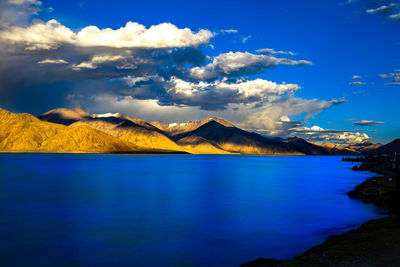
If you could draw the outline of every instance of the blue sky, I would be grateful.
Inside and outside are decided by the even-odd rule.
[[[244,128],[284,137],[296,135],[320,142],[349,142],[366,141],[364,133],[374,142],[388,142],[400,135],[400,120],[397,109],[400,94],[399,75],[396,71],[400,69],[400,30],[398,1],[293,1],[200,1],[73,1],[1,0],[4,8],[0,30],[15,36],[19,33],[12,27],[18,27],[19,31],[29,29],[31,24],[44,23],[53,19],[75,33],[88,26],[95,25],[100,29],[109,28],[115,30],[125,26],[128,21],[136,22],[148,28],[168,21],[179,29],[188,28],[195,34],[202,30],[208,30],[214,36],[199,44],[167,48],[186,51],[184,55],[187,65],[178,67],[181,74],[194,67],[204,67],[220,55],[240,52],[260,56],[255,50],[269,48],[278,51],[292,51],[295,55],[280,53],[267,53],[263,55],[292,60],[290,64],[282,63],[261,67],[262,71],[241,70],[239,75],[223,73],[210,79],[174,74],[169,74],[158,81],[162,74],[130,72],[111,65],[91,65],[87,72],[77,67],[79,62],[71,63],[74,59],[88,63],[96,57],[106,55],[121,56],[121,51],[102,50],[92,54],[83,54],[81,45],[70,49],[71,44],[61,43],[50,48],[28,48],[33,42],[14,38],[0,38],[0,48],[7,58],[0,70],[0,78],[7,82],[0,89],[3,93],[0,105],[15,111],[28,112],[38,115],[51,108],[79,106],[91,112],[122,112],[148,120],[160,119],[168,122],[198,119],[204,116],[222,116]],[[261,92],[262,96],[243,94],[239,96],[227,93],[225,88],[256,79],[273,82],[279,85],[283,83],[297,85],[297,89],[279,87],[280,93],[271,93],[270,87]],[[175,91],[173,96],[169,95],[176,82],[166,81],[176,76],[184,81],[186,86],[193,86],[190,99],[186,94],[184,98]],[[27,66],[24,75],[19,79],[11,80],[9,73],[19,66]],[[70,74],[66,75],[52,72],[61,65],[69,66]],[[9,14],[17,10],[22,18],[14,21],[9,20]],[[207,83],[206,92],[199,93],[198,83]],[[47,59],[62,59],[66,62],[44,62]],[[206,59],[193,61],[200,52]],[[221,92],[213,91],[215,87],[225,87]],[[148,85],[148,79],[158,85]],[[142,78],[141,83],[131,79]],[[166,66],[157,65],[158,71]],[[27,62],[36,64],[29,68]],[[229,57],[222,64],[229,64]],[[259,67],[262,62],[250,67]],[[37,64],[41,56],[43,63]],[[303,65],[300,60],[310,62]],[[26,30],[22,36],[29,36]],[[47,72],[51,77],[45,77]]]

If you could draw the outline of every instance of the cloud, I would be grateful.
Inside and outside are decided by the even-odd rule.
[[[387,5],[383,5],[376,8],[371,8],[366,10],[366,13],[373,14],[379,13],[381,14],[395,11],[398,7],[398,4],[394,3],[391,3]]]
[[[42,2],[35,0],[0,0],[0,28],[5,28],[11,25],[24,24],[28,22],[32,16],[38,15],[39,11],[41,11],[42,7]]]
[[[374,15],[378,15],[386,19],[393,21],[399,21],[400,19],[400,5],[398,1],[386,0],[370,0],[356,1],[352,0],[354,1],[349,1],[346,3],[350,4],[358,2],[362,3],[362,6],[361,11],[367,13],[365,14]]]
[[[357,121],[352,123],[353,125],[366,126],[370,126],[378,124],[382,124],[385,122],[378,121],[364,120],[360,120],[362,121]]]
[[[253,38],[251,37],[253,36],[249,35],[242,38],[242,43],[246,43],[250,38]]]
[[[391,79],[392,81],[388,83],[384,84],[387,85],[399,85],[400,83],[400,74],[398,70],[394,70],[392,73],[384,74],[379,74],[378,76],[385,79]]]
[[[398,13],[392,14],[388,16],[391,20],[396,21],[400,21],[400,12]]]
[[[295,84],[281,84],[261,79],[250,80],[240,79],[234,82],[230,82],[226,79],[219,80],[212,82],[190,82],[174,77],[168,80],[162,78],[157,76],[149,77],[129,77],[123,78],[123,81],[133,89],[128,90],[124,90],[124,92],[138,98],[144,99],[155,98],[163,105],[177,105],[198,106],[205,110],[224,110],[229,104],[238,103],[248,104],[251,103],[259,103],[265,101],[270,97],[275,96],[279,96],[297,91],[300,87]],[[156,90],[157,94],[153,94]]]
[[[357,81],[352,81],[354,82],[350,82],[349,85],[365,85],[366,83],[365,82]]]
[[[355,3],[361,0],[348,0],[344,2],[340,2],[339,5],[346,5]]]
[[[196,47],[202,44],[207,44],[214,35],[211,31],[202,29],[195,33],[188,28],[181,29],[170,23],[162,23],[148,28],[136,22],[127,22],[125,26],[115,30],[109,28],[101,29],[95,26],[87,26],[76,33],[56,20],[52,19],[47,22],[37,22],[27,27],[14,26],[4,31],[0,32],[0,39],[12,46],[16,46],[21,47],[28,51],[45,50],[57,49],[64,44],[69,44],[81,47],[100,47],[123,48],[161,48],[184,47]]]
[[[25,12],[28,11],[32,14],[36,14],[35,15],[39,12],[42,7],[42,2],[37,0],[6,0],[7,3],[12,6],[17,6],[21,9],[24,9]]]
[[[110,66],[116,66],[116,68],[121,69],[134,69],[135,67],[136,66],[132,64],[133,57],[129,55],[114,55],[104,54],[102,55],[97,55],[93,56],[89,61],[80,62],[82,63],[72,65],[72,69],[78,71],[82,69],[95,69],[99,66],[105,66],[110,63]]]
[[[189,70],[189,73],[191,78],[203,80],[214,79],[221,76],[226,77],[234,77],[246,75],[250,75],[263,73],[266,69],[275,67],[281,65],[311,65],[311,61],[299,60],[300,61],[284,58],[279,58],[268,55],[257,55],[246,52],[230,52],[228,53],[221,54],[215,57],[212,62],[203,67],[195,67]]]
[[[40,61],[36,62],[39,64],[68,64],[68,62],[66,60],[62,59],[45,59]]]
[[[356,144],[363,143],[371,139],[366,133],[355,132],[346,130],[327,130],[315,125],[316,126],[309,127],[301,126],[290,129],[291,134],[301,138],[303,138],[309,141],[320,143],[332,143],[341,145]]]
[[[257,53],[262,54],[287,54],[292,56],[297,55],[293,52],[289,51],[281,51],[283,50],[277,51],[271,48],[263,48],[265,49],[260,49],[256,50]]]
[[[238,33],[238,30],[234,29],[224,29],[219,32],[226,33]]]

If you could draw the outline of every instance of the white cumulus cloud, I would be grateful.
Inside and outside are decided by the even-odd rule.
[[[0,32],[0,39],[14,45],[22,46],[27,50],[46,50],[55,49],[64,44],[70,44],[83,47],[102,47],[125,48],[161,48],[184,47],[196,47],[202,44],[207,44],[214,35],[211,31],[202,29],[195,33],[188,28],[181,29],[170,23],[163,23],[158,25],[154,25],[147,29],[145,26],[135,22],[128,22],[125,26],[115,30],[110,28],[100,29],[95,26],[87,26],[76,33],[56,20],[53,19],[47,22],[37,22],[27,27],[14,26],[4,31]]]
[[[284,58],[279,58],[268,55],[258,55],[247,52],[229,52],[227,53],[221,54],[215,57],[212,62],[203,67],[195,67],[189,70],[190,76],[196,79],[206,80],[216,78],[220,76],[236,76],[249,75],[263,73],[267,68],[271,68],[280,65],[310,65],[311,61],[301,60],[295,60]]]

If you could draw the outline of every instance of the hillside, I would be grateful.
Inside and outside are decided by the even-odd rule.
[[[400,139],[396,139],[391,142],[376,149],[369,151],[369,153],[374,154],[383,154],[392,155],[396,153],[400,154]]]
[[[118,153],[122,152],[139,153],[161,152],[163,151],[148,150],[131,143],[125,142],[117,138],[100,131],[87,126],[66,126],[42,121],[32,115],[25,113],[20,114],[12,113],[0,108],[0,151],[5,152],[69,152],[76,153],[83,152],[87,153],[91,152],[102,153]]]
[[[198,138],[202,138],[212,143],[225,150],[233,153],[250,154],[267,154],[271,155],[296,154],[304,154],[300,152],[290,148],[287,144],[281,141],[267,138],[258,134],[245,131],[236,127],[231,124],[227,124],[214,119],[210,119],[206,122],[197,124],[200,126],[191,131],[185,131],[179,134],[175,134],[171,138],[179,143],[181,141],[190,138],[198,141]]]
[[[358,154],[357,152],[344,148],[330,144],[322,144],[320,145],[312,143],[300,138],[294,137],[295,138],[291,138],[283,140],[283,141],[287,143],[290,148],[301,152],[307,155],[349,155]]]
[[[365,142],[360,144],[355,144],[347,146],[345,147],[348,149],[361,153],[367,153],[376,149],[382,146],[382,144],[380,143],[374,143],[376,144],[369,142]]]
[[[69,125],[73,123],[90,117],[90,115],[81,109],[77,108],[71,109],[62,108],[58,108],[49,111],[37,117],[40,119],[40,120],[60,124]]]
[[[226,127],[236,127],[231,123],[229,122],[219,118],[206,118],[200,121],[191,121],[184,123],[173,123],[169,124],[156,121],[152,122],[151,123],[151,124],[160,129],[168,135],[171,136],[175,136],[179,134],[182,134],[193,131],[205,124],[211,121],[215,121]]]
[[[119,113],[89,114],[79,108],[71,109],[60,108],[46,112],[37,118],[29,114],[16,114],[1,109],[0,142],[0,151],[15,152],[94,152],[115,153],[119,152],[142,153],[182,153],[205,154],[229,154],[282,155],[332,155],[353,154],[358,153],[349,149],[328,144],[318,145],[299,138],[282,139],[276,138],[269,138],[259,134],[242,130],[229,122],[219,118],[206,118],[200,121],[192,121],[185,123],[178,123],[168,124],[160,122],[148,122]]]
[[[143,120],[135,118],[119,113],[96,114],[90,115],[86,113],[83,117],[75,116],[75,122],[70,125],[73,126],[80,126],[85,125],[108,134],[123,141],[128,142],[147,149],[158,149],[172,151],[179,151],[197,154],[226,154],[227,152],[216,147],[210,143],[186,144],[180,145],[171,140],[162,130]],[[38,117],[40,118],[44,118],[48,121],[58,123],[60,117],[66,118],[66,109],[54,109]],[[67,114],[74,114],[75,108]],[[44,115],[46,114],[53,114],[51,116]],[[70,122],[65,120],[63,121],[68,123]]]

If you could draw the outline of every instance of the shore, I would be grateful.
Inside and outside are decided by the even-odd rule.
[[[367,203],[373,203],[377,205],[386,207],[391,210],[387,217],[376,220],[371,220],[363,224],[355,230],[352,230],[342,234],[332,236],[322,244],[314,246],[303,254],[295,257],[289,260],[280,260],[260,258],[239,266],[244,267],[275,266],[400,266],[400,217],[398,214],[399,205],[396,199],[396,174],[386,162],[379,162],[375,160],[364,161],[361,165],[356,165],[352,170],[366,170],[375,172],[381,175],[369,179],[357,186],[353,190],[348,193],[349,197],[362,200]]]

